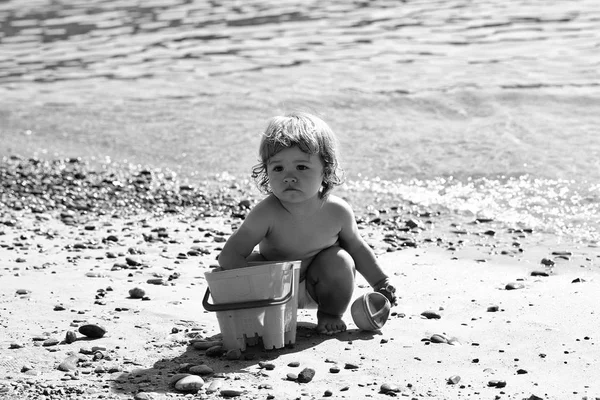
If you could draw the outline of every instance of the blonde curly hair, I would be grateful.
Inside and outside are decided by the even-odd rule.
[[[261,140],[259,148],[259,163],[252,168],[252,177],[261,191],[265,193],[272,193],[270,188],[267,167],[268,160],[282,150],[295,146],[305,153],[313,155],[318,154],[323,162],[324,166],[324,175],[320,194],[321,198],[325,198],[333,188],[343,182],[343,171],[339,165],[338,156],[338,145],[336,136],[328,125],[320,117],[304,112],[293,112],[282,116],[275,116],[270,120]]]

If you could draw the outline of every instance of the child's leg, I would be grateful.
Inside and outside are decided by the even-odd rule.
[[[346,326],[342,319],[344,313],[350,303],[354,288],[354,276],[355,270],[354,261],[348,252],[337,246],[333,246],[320,252],[313,260],[308,269],[306,287],[310,296],[318,303],[318,320],[317,331],[323,333],[334,333],[346,330]]]

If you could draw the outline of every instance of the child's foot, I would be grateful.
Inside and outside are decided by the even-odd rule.
[[[331,335],[337,333],[346,331],[347,328],[341,316],[329,314],[319,311],[317,313],[318,323],[316,329],[317,332]]]

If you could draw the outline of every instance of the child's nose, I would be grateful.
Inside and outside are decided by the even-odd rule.
[[[296,183],[297,181],[298,180],[294,177],[285,177],[283,180],[283,182],[287,184],[292,183]]]

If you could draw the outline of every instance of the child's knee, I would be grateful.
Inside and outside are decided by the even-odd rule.
[[[346,251],[340,247],[334,246],[320,252],[315,258],[309,267],[308,271],[308,277],[314,282],[322,280],[334,279],[337,280],[347,278],[353,279],[355,272],[355,264],[351,255]]]

